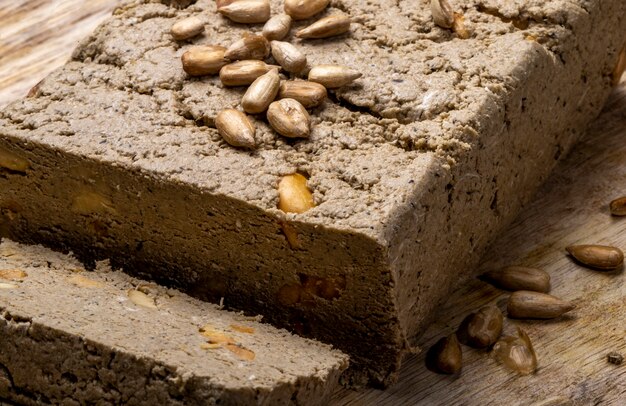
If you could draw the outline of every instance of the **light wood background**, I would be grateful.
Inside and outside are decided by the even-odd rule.
[[[626,405],[626,364],[619,366],[608,364],[606,354],[615,350],[626,357],[626,288],[624,272],[605,273],[587,270],[573,263],[565,254],[564,247],[576,243],[597,243],[615,245],[626,251],[626,218],[611,218],[607,207],[609,200],[626,194],[626,83],[612,94],[602,115],[591,127],[587,135],[543,187],[534,201],[492,247],[478,271],[516,264],[543,268],[552,275],[552,294],[577,302],[578,307],[571,315],[554,321],[506,321],[506,330],[512,332],[515,325],[523,327],[532,339],[539,359],[539,369],[534,376],[519,377],[503,369],[489,353],[463,347],[464,366],[460,375],[453,377],[437,375],[425,369],[422,354],[405,360],[400,382],[388,390],[338,391],[333,398],[333,405],[533,405],[537,406],[586,405]],[[76,44],[110,13],[119,0],[0,0],[0,107],[26,94],[28,90],[51,71],[65,62]],[[443,335],[451,333],[466,315],[489,303],[496,303],[504,310],[507,294],[476,280],[463,284],[440,310],[437,322],[423,335],[422,346],[426,348]]]

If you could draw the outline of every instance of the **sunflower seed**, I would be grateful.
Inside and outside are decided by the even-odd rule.
[[[503,326],[503,318],[502,313],[496,306],[490,305],[482,308],[470,317],[467,326],[467,339],[470,346],[477,348],[485,348],[494,344],[501,335]]]
[[[281,99],[290,98],[301,103],[305,108],[311,108],[317,106],[322,103],[327,96],[327,91],[325,87],[318,83],[301,80],[294,81],[281,81],[278,97]]]
[[[361,73],[353,69],[339,65],[317,65],[312,68],[309,73],[308,76],[309,81],[320,83],[328,89],[337,88],[347,85],[351,83],[362,76]]]
[[[301,71],[307,66],[307,58],[300,50],[293,45],[287,42],[275,41],[271,41],[271,53],[275,60],[282,66],[285,71],[292,73],[296,73]]]
[[[224,58],[225,54],[226,48],[219,46],[196,46],[185,52],[181,58],[184,71],[192,76],[199,76],[217,74],[223,66],[224,66],[229,62]]]
[[[291,138],[308,138],[310,131],[310,117],[303,105],[294,99],[286,98],[271,103],[267,111],[267,118],[273,129],[283,136]]]
[[[544,271],[539,269],[517,266],[511,266],[499,271],[488,271],[480,277],[502,289],[513,291],[522,290],[527,290],[547,293],[550,289],[550,275]]]
[[[281,40],[286,37],[289,32],[292,23],[292,19],[289,15],[285,14],[281,14],[273,17],[268,20],[264,26],[262,32],[263,36],[269,41],[276,40]]]
[[[465,23],[465,18],[462,14],[454,13],[454,19],[452,28],[459,38],[464,39],[468,39],[471,35],[471,31],[467,27]]]
[[[575,305],[571,302],[563,300],[548,294],[530,291],[518,291],[510,295],[507,308],[508,316],[514,318],[549,319],[559,317],[575,308]]]
[[[336,14],[321,19],[297,32],[296,36],[300,38],[311,39],[317,39],[335,36],[343,34],[349,31],[351,22],[350,18],[343,14]]]
[[[247,35],[235,42],[226,50],[224,57],[230,60],[262,60],[268,57],[270,52],[270,45],[266,38],[260,35]]]
[[[254,82],[257,78],[265,74],[275,68],[280,68],[279,66],[266,64],[265,62],[257,60],[242,60],[227,65],[222,68],[219,73],[221,82],[225,86],[242,86],[249,85]]]
[[[202,20],[197,17],[193,16],[179,21],[172,26],[171,31],[172,35],[175,40],[184,40],[189,39],[198,35],[204,31],[204,24]]]
[[[252,24],[266,22],[270,17],[271,13],[271,9],[269,0],[238,0],[233,2],[228,2],[217,9],[217,11],[234,22]]]
[[[278,208],[284,212],[293,213],[303,213],[314,207],[314,201],[311,192],[307,186],[307,178],[297,172],[293,174],[284,176],[280,181],[278,185],[278,193],[279,197]]]
[[[596,245],[573,245],[566,248],[570,255],[583,265],[600,270],[613,270],[622,266],[624,261],[624,253],[618,248],[610,246]]]
[[[534,373],[537,368],[537,359],[536,354],[529,337],[522,328],[518,328],[518,337],[507,336],[503,337],[495,344],[493,349],[496,359],[512,370],[522,375],[526,375]]]
[[[234,109],[226,109],[218,113],[215,119],[215,124],[218,131],[227,143],[235,147],[254,148],[255,144],[255,127],[244,113]]]
[[[446,374],[454,374],[459,372],[462,367],[462,351],[458,340],[456,334],[452,334],[442,338],[430,348],[426,356],[427,367],[435,372]]]
[[[626,216],[626,196],[624,196],[616,199],[610,202],[610,211],[613,216]]]
[[[285,12],[289,15],[295,20],[301,20],[309,18],[318,13],[324,10],[329,4],[331,0],[285,0],[284,6]]]
[[[274,69],[256,79],[247,90],[242,99],[241,105],[246,112],[250,114],[257,114],[265,111],[274,100],[279,90],[280,80],[277,69]]]
[[[140,291],[136,290],[129,290],[128,295],[129,299],[135,304],[144,308],[157,309],[157,307],[153,299],[144,293]]]

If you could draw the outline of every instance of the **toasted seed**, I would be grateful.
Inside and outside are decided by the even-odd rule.
[[[293,45],[287,42],[275,41],[271,41],[271,53],[275,60],[282,66],[285,71],[292,73],[296,73],[301,71],[307,66],[307,58],[300,50]]]
[[[17,269],[6,269],[4,270],[0,270],[0,279],[13,280],[20,280],[26,278],[28,275],[25,271]]]
[[[620,81],[623,74],[626,69],[626,44],[622,49],[619,55],[616,65],[612,74],[612,83],[615,87]]]
[[[513,318],[549,319],[558,317],[574,309],[575,305],[571,302],[563,300],[548,294],[531,291],[518,291],[510,295],[507,308],[508,316]]]
[[[616,199],[610,202],[610,211],[613,216],[626,216],[626,196],[624,196]]]
[[[547,293],[550,289],[550,275],[546,272],[539,269],[517,266],[509,266],[500,271],[490,271],[483,274],[481,278],[502,289],[513,291],[522,290],[527,290]]]
[[[466,39],[470,38],[471,34],[470,30],[467,27],[465,23],[465,18],[462,14],[454,13],[454,19],[452,28],[459,38]]]
[[[253,361],[256,356],[254,352],[240,345],[228,343],[224,347],[228,350],[234,354],[240,359],[247,361]]]
[[[427,367],[435,372],[446,374],[454,374],[459,372],[462,367],[462,351],[458,340],[455,333],[442,338],[430,348],[426,356]]]
[[[217,11],[232,21],[239,23],[253,24],[266,22],[270,17],[271,13],[271,9],[269,0],[238,0],[217,8]]]
[[[255,144],[255,127],[244,113],[234,109],[225,109],[218,113],[215,119],[215,124],[220,134],[228,144],[237,147],[250,148],[254,148]]]
[[[522,328],[518,328],[518,337],[504,336],[495,344],[493,349],[496,359],[512,370],[522,375],[527,375],[535,372],[537,368],[537,359],[536,354],[529,337]]]
[[[622,266],[624,261],[624,254],[619,248],[610,246],[596,245],[574,245],[566,247],[566,249],[577,261],[586,266],[600,270],[613,270]]]
[[[467,325],[467,339],[470,346],[477,348],[484,348],[493,345],[501,335],[503,326],[503,317],[501,312],[496,306],[490,305],[482,308],[476,313],[471,316]]]
[[[194,37],[198,35],[204,31],[204,24],[202,20],[197,17],[193,16],[184,19],[174,24],[171,29],[171,33],[174,39],[179,40],[185,40]]]
[[[335,15],[327,16],[302,29],[295,34],[298,38],[313,39],[325,38],[343,34],[349,31],[351,22],[350,18],[343,14],[337,14]]]
[[[144,293],[135,289],[128,291],[128,296],[131,301],[135,304],[146,308],[157,309],[157,307],[153,299]]]
[[[262,60],[268,57],[270,52],[270,45],[266,38],[260,35],[246,35],[241,39],[233,43],[226,51],[224,57],[230,60]]]
[[[280,80],[277,69],[274,69],[256,79],[247,90],[242,99],[241,105],[246,112],[250,114],[256,114],[265,111],[274,100],[279,90]]]
[[[267,118],[273,129],[283,136],[291,138],[308,138],[310,131],[310,117],[304,106],[294,99],[285,98],[271,103],[267,111]]]
[[[192,76],[199,76],[217,74],[223,66],[228,63],[224,56],[225,56],[226,48],[219,46],[196,46],[185,52],[181,58],[184,71]]]
[[[301,103],[306,108],[311,108],[317,106],[322,103],[327,96],[327,91],[325,87],[318,83],[301,80],[295,81],[281,81],[278,97],[280,99],[291,98]]]
[[[249,85],[254,82],[257,78],[265,74],[275,68],[279,68],[279,66],[266,64],[265,62],[257,60],[242,60],[227,65],[222,68],[219,73],[221,82],[225,86],[242,86]]]
[[[309,81],[319,83],[329,89],[342,87],[349,84],[363,75],[361,73],[353,69],[339,65],[316,65],[310,71],[308,77]]]
[[[318,13],[324,10],[329,4],[331,0],[285,0],[284,6],[285,12],[289,15],[295,20],[301,20],[309,18]]]
[[[307,179],[302,175],[298,173],[293,174],[284,176],[280,181],[278,185],[278,193],[279,197],[278,208],[284,212],[301,214],[314,207],[313,195],[307,186]]]
[[[262,31],[262,35],[269,41],[276,40],[281,40],[286,37],[289,32],[292,23],[292,19],[289,15],[285,14],[279,14],[269,19],[264,26]]]
[[[98,288],[103,286],[103,283],[99,281],[94,280],[84,276],[83,276],[79,274],[72,276],[68,278],[68,281],[73,284],[80,287],[91,288]]]
[[[447,0],[431,0],[431,11],[434,23],[438,26],[444,28],[452,28],[454,21],[454,15],[453,10],[451,6]]]

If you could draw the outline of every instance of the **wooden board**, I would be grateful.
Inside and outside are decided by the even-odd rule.
[[[626,356],[626,288],[624,272],[605,273],[587,270],[573,263],[565,254],[564,247],[574,243],[605,243],[626,249],[626,218],[611,218],[606,207],[610,200],[626,193],[626,84],[611,96],[602,116],[594,123],[583,141],[547,182],[534,201],[497,241],[485,257],[479,271],[514,264],[541,267],[552,275],[552,294],[577,302],[578,307],[571,315],[555,321],[506,321],[506,331],[512,332],[515,326],[522,326],[532,338],[539,360],[539,369],[534,376],[519,377],[503,369],[488,352],[464,348],[464,368],[459,377],[439,376],[425,369],[422,354],[405,360],[399,384],[387,390],[337,391],[332,404],[345,405],[544,405],[626,405],[626,365],[614,366],[605,361],[608,352],[617,351]],[[30,88],[68,58],[75,44],[107,16],[118,0],[23,0],[0,2],[0,107],[26,94]],[[496,303],[504,310],[507,294],[477,280],[471,280],[456,291],[440,310],[438,320],[423,336],[422,345],[425,349],[442,336],[452,332],[466,315],[488,303]]]

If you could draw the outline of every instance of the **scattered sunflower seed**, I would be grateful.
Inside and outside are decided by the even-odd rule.
[[[485,273],[480,277],[499,288],[512,291],[523,290],[528,290],[547,293],[550,289],[550,277],[548,273],[540,269],[517,266],[509,266],[500,271],[490,271]]]
[[[512,318],[549,319],[558,317],[574,309],[575,305],[571,302],[563,300],[548,294],[531,291],[518,291],[510,295],[507,308],[508,316]]]
[[[279,41],[271,41],[271,53],[274,58],[282,67],[286,71],[292,73],[297,73],[301,71],[306,67],[307,63],[306,55],[293,45],[291,43]]]
[[[521,375],[526,375],[534,373],[537,367],[537,358],[530,339],[523,329],[518,328],[518,337],[506,336],[502,337],[494,346],[493,350],[497,360],[504,364],[505,366]]]
[[[235,109],[225,109],[218,113],[215,119],[215,124],[218,131],[227,143],[236,147],[251,148],[255,148],[255,141],[254,136],[256,130],[254,126],[245,114]]]
[[[198,35],[204,31],[204,24],[202,20],[197,17],[193,16],[179,21],[172,26],[171,31],[172,37],[176,40],[184,40],[192,38]]]
[[[456,335],[454,333],[450,335],[442,338],[430,348],[426,356],[426,363],[428,368],[437,373],[450,374],[458,373],[462,367],[462,350]]]
[[[241,104],[244,110],[245,111],[250,114],[257,114],[266,110],[276,97],[280,86],[280,79],[277,69],[274,69],[256,79],[247,90],[242,99]]]
[[[284,212],[295,213],[303,213],[315,206],[312,194],[307,185],[307,179],[302,175],[298,173],[284,176],[280,181],[278,185],[278,193],[279,197],[278,208]]]
[[[267,118],[273,129],[283,136],[290,138],[308,138],[310,133],[310,117],[304,106],[294,99],[285,98],[271,103],[267,111]]]
[[[295,81],[281,81],[278,97],[281,99],[290,98],[298,101],[306,108],[310,108],[315,107],[322,103],[327,98],[327,90],[323,85],[313,82],[301,80],[297,80]]]
[[[328,89],[338,88],[349,84],[363,75],[354,69],[339,65],[316,65],[310,71],[308,77],[309,81],[320,83]]]
[[[566,249],[570,255],[582,264],[588,267],[600,270],[613,270],[622,266],[624,261],[624,254],[619,248],[611,246],[597,245],[573,245],[566,248]]]
[[[271,13],[271,9],[269,0],[238,0],[233,2],[228,2],[217,9],[217,11],[234,22],[252,24],[266,22],[270,17]]]
[[[626,216],[626,196],[618,198],[610,202],[610,211],[613,216]]]
[[[232,44],[226,51],[224,55],[225,58],[232,61],[239,60],[262,60],[268,57],[270,52],[270,45],[267,39],[261,35],[247,35]]]
[[[269,19],[264,26],[262,32],[263,35],[268,41],[279,40],[279,41],[285,38],[289,32],[292,23],[292,19],[289,15],[285,14],[279,14]]]
[[[217,74],[223,66],[229,63],[225,58],[226,47],[218,46],[208,46],[207,45],[194,47],[184,53],[181,58],[184,71],[192,76],[199,76]]]
[[[267,73],[274,68],[281,68],[276,65],[271,65],[259,60],[242,60],[223,66],[219,72],[220,80],[224,86],[242,86],[249,85],[254,82],[257,78]]]
[[[329,4],[331,0],[285,0],[284,4],[284,8],[285,12],[289,15],[295,20],[300,20],[307,19],[319,13],[325,9]]]
[[[477,348],[485,348],[494,344],[501,335],[503,326],[503,316],[501,311],[496,306],[490,305],[482,308],[476,313],[470,316],[466,329],[467,341],[468,345]]]
[[[351,22],[350,18],[343,14],[337,14],[325,17],[302,29],[296,33],[296,37],[307,39],[320,39],[340,35],[349,31]]]

